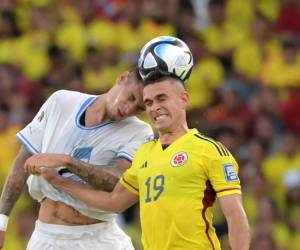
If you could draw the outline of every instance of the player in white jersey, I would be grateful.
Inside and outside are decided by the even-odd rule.
[[[96,96],[65,90],[57,91],[49,97],[33,120],[16,135],[22,145],[4,187],[0,202],[0,249],[3,246],[8,217],[27,180],[30,195],[41,203],[39,214],[35,229],[28,244],[27,250],[59,249],[64,250],[82,250],[87,249],[118,250],[133,249],[130,239],[115,223],[115,214],[93,208],[56,189],[38,175],[28,175],[24,170],[24,163],[32,155],[41,163],[51,160],[60,167],[56,169],[64,177],[87,183],[93,187],[105,190],[112,190],[122,173],[130,166],[132,158],[139,146],[153,133],[151,127],[134,116],[144,110],[142,95],[143,85],[137,71],[136,70],[120,75],[115,85],[105,94]]]

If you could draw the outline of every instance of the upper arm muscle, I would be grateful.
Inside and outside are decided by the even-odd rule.
[[[31,156],[31,154],[24,145],[21,145],[20,149],[18,153],[17,158],[24,159],[24,161]]]

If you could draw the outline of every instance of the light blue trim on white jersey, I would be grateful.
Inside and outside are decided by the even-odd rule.
[[[97,97],[95,96],[91,96],[83,103],[78,112],[75,118],[75,120],[76,126],[82,129],[86,130],[90,130],[102,127],[111,123],[113,122],[111,121],[110,121],[98,124],[94,126],[88,127],[84,126],[80,124],[80,118],[86,109],[95,101]]]
[[[27,149],[31,154],[37,154],[40,152],[24,137],[26,136],[22,135],[19,131],[16,135],[17,137]]]
[[[117,158],[124,158],[130,161],[132,161],[133,157],[133,156],[130,155],[124,151],[121,151],[117,153]]]

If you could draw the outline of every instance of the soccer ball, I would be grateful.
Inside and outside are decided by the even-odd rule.
[[[174,75],[183,81],[188,79],[192,70],[193,64],[193,59],[192,54],[188,46],[181,40],[175,37],[169,36],[161,36],[155,38],[150,41],[142,48],[138,61],[138,66],[140,74],[143,79],[147,79],[149,77],[154,73],[158,72],[167,75]]]

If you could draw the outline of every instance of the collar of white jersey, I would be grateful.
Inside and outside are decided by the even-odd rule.
[[[84,101],[76,115],[75,120],[76,126],[82,129],[87,130],[91,130],[99,128],[107,125],[113,122],[114,121],[109,121],[103,122],[93,126],[90,126],[88,127],[81,124],[80,123],[80,119],[82,115],[91,104],[96,100],[97,96],[91,96],[86,100]]]

